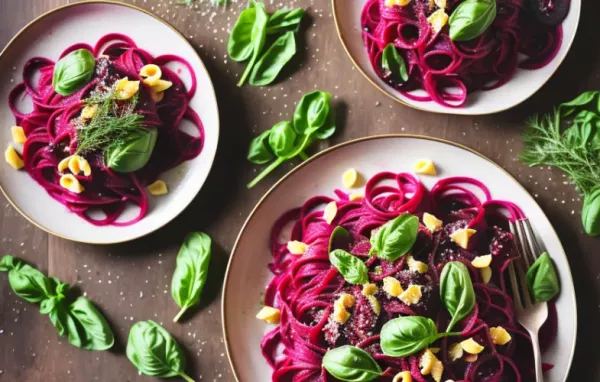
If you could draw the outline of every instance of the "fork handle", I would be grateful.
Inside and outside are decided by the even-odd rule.
[[[535,370],[536,382],[543,382],[544,378],[543,379],[542,359],[541,350],[540,350],[538,334],[537,332],[529,331],[531,339],[533,349],[535,364]]]

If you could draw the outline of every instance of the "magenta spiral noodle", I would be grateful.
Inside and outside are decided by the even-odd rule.
[[[330,225],[323,218],[323,205],[335,200],[325,196],[313,197],[300,207],[284,213],[274,224],[271,235],[272,262],[270,268],[274,275],[266,290],[264,304],[278,308],[281,312],[280,325],[264,336],[261,345],[263,355],[274,371],[272,377],[273,382],[335,381],[321,366],[323,356],[328,349],[349,344],[357,346],[370,353],[384,372],[378,380],[390,382],[399,371],[410,371],[414,381],[432,381],[431,377],[422,375],[418,366],[422,352],[404,358],[390,357],[383,354],[378,340],[382,325],[396,317],[410,315],[426,316],[435,321],[440,332],[445,331],[450,318],[439,297],[439,279],[442,268],[449,261],[460,261],[469,268],[476,295],[475,309],[457,325],[460,337],[447,337],[433,345],[441,349],[438,355],[444,366],[443,380],[477,382],[528,381],[534,374],[534,363],[529,335],[516,321],[514,308],[504,280],[507,267],[517,256],[512,235],[507,229],[508,221],[524,217],[522,210],[512,202],[493,200],[490,191],[481,181],[466,177],[453,177],[440,180],[429,192],[414,175],[406,173],[380,172],[367,181],[365,199],[350,201],[349,194],[335,189],[338,212]],[[405,256],[392,263],[369,255],[371,231],[404,212],[420,216],[427,211],[444,221],[442,229],[432,233],[421,224],[416,242],[410,252],[414,258],[429,264],[429,270],[423,274],[408,270]],[[348,284],[330,263],[328,253],[330,236],[335,226],[343,226],[353,238],[339,247],[362,259],[368,267],[370,281],[378,286],[380,291],[375,294],[381,305],[381,314],[375,314],[369,302],[361,292],[362,286]],[[383,279],[388,276],[396,277],[405,289],[410,284],[422,285],[422,296],[419,302],[410,306],[382,291]],[[486,348],[475,362],[469,363],[462,359],[451,362],[449,355],[450,345],[471,337]],[[356,301],[348,321],[342,325],[332,319],[334,302],[341,293],[353,294]],[[543,351],[553,342],[557,329],[557,317],[554,303],[550,303],[550,317],[539,333]],[[470,263],[474,258],[486,254],[493,254],[491,283],[484,283],[479,271]],[[302,256],[292,255],[281,240],[283,228],[291,224],[291,240],[297,240],[309,245]],[[477,232],[467,249],[460,248],[449,239],[454,230],[466,227],[476,228]],[[489,328],[501,326],[511,334],[512,340],[504,346],[494,345]],[[546,370],[553,366],[543,365]]]
[[[140,86],[140,100],[134,111],[144,117],[144,127],[157,127],[158,135],[156,146],[148,163],[137,172],[125,174],[116,173],[104,165],[101,152],[85,155],[92,168],[91,176],[76,175],[77,179],[85,185],[85,190],[78,194],[72,193],[58,185],[61,176],[57,164],[64,158],[75,153],[78,145],[75,125],[70,121],[78,116],[85,104],[83,100],[93,91],[107,90],[101,82],[99,64],[90,83],[74,94],[64,97],[55,92],[52,85],[54,62],[45,58],[36,57],[29,60],[23,70],[23,82],[17,85],[9,94],[9,106],[15,116],[17,125],[22,126],[27,137],[23,151],[25,169],[53,198],[90,223],[100,226],[107,225],[124,226],[133,224],[144,217],[148,208],[148,199],[144,187],[155,181],[161,173],[199,155],[204,145],[204,129],[198,114],[189,106],[189,102],[196,92],[197,82],[193,68],[185,59],[174,55],[153,56],[145,50],[138,48],[132,38],[119,34],[109,34],[102,37],[93,47],[84,43],[75,44],[66,49],[59,58],[77,49],[88,49],[98,58],[102,56],[108,60],[112,79],[127,77],[131,80],[140,80],[139,71],[146,64],[156,64],[162,69],[163,79],[173,82],[173,86],[165,92],[162,101],[155,103],[150,97],[149,90],[144,86]],[[186,67],[191,77],[191,86],[187,90],[179,75],[165,66],[171,62],[178,62]],[[117,221],[128,202],[138,206],[140,210],[136,217],[126,222]],[[19,112],[16,103],[19,97],[29,97],[33,104],[33,111],[26,113]],[[179,129],[181,122],[185,119],[193,123],[198,131],[198,136],[193,136]],[[98,209],[104,211],[105,219],[92,219],[87,213]],[[40,72],[36,86],[30,82],[35,72]]]
[[[547,65],[557,54],[562,42],[562,29],[560,25],[551,27],[543,24],[525,10],[525,0],[497,0],[497,16],[490,28],[480,36],[470,41],[452,41],[445,29],[436,33],[431,27],[427,19],[434,11],[433,1],[414,0],[405,6],[385,6],[385,0],[367,0],[361,15],[361,25],[364,44],[372,66],[379,77],[406,97],[418,101],[433,101],[448,107],[461,107],[466,101],[468,94],[474,91],[495,89],[509,81],[517,68],[533,70]],[[384,48],[392,42],[406,62],[409,77],[406,82],[387,76],[381,65],[381,56]],[[449,15],[464,0],[448,0],[446,10]],[[426,95],[415,95],[414,90],[425,90]],[[519,62],[519,54],[527,57]]]

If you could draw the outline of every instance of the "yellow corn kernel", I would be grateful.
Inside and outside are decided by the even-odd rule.
[[[380,303],[375,296],[371,295],[367,296],[367,300],[368,300],[371,307],[376,315],[379,315],[381,312],[381,305]]]
[[[346,308],[350,308],[354,306],[355,302],[355,298],[353,295],[346,293],[342,293],[334,303],[334,305],[338,305]]]
[[[266,306],[265,306],[257,313],[256,318],[260,319],[270,324],[279,324],[280,320],[280,310],[272,307]]]
[[[151,98],[155,103],[161,102],[163,100],[164,96],[164,92],[155,92],[151,90],[150,92]]]
[[[6,162],[10,164],[14,169],[18,170],[24,167],[24,163],[22,159],[16,151],[12,146],[10,146],[6,149],[5,154],[5,158]]]
[[[446,8],[447,4],[447,0],[435,0],[435,3],[439,8],[444,9]]]
[[[343,173],[342,178],[342,182],[344,187],[347,188],[352,188],[357,184],[359,176],[357,171],[353,168],[350,168]]]
[[[334,305],[333,320],[334,321],[340,324],[345,324],[351,316],[349,312],[347,311],[345,307],[337,305]]]
[[[168,189],[167,186],[164,181],[160,180],[156,180],[155,182],[148,186],[147,187],[148,192],[153,196],[157,196],[164,195],[168,193]]]
[[[364,195],[357,193],[351,193],[349,196],[349,200],[351,201],[355,201],[364,199]]]
[[[96,104],[92,105],[88,105],[83,108],[81,112],[81,118],[85,120],[93,118],[96,114],[98,110],[98,106],[99,105]]]
[[[510,342],[512,338],[508,332],[502,327],[498,326],[500,327],[491,327],[490,330],[490,335],[494,344],[499,345],[504,345],[509,342]]]
[[[477,256],[471,263],[474,267],[480,269],[485,268],[490,266],[492,261],[492,256],[490,253],[489,255]]]
[[[485,283],[486,284],[490,282],[492,275],[492,271],[491,267],[480,268],[480,272],[482,279],[483,283]]]
[[[410,285],[399,297],[399,299],[405,303],[407,305],[417,304],[422,296],[421,287],[420,285]]]
[[[378,288],[375,284],[371,283],[368,283],[363,285],[362,293],[364,296],[368,296],[373,295],[378,292],[379,289]]]
[[[58,165],[58,170],[59,172],[63,172],[68,168],[70,160],[71,160],[71,156],[68,156],[60,161]]]
[[[159,66],[152,64],[148,64],[141,68],[139,75],[144,78],[143,82],[147,85],[152,86],[156,85],[159,80],[160,80],[162,76],[162,72]]]
[[[84,187],[83,187],[75,176],[71,174],[64,174],[66,175],[62,175],[59,182],[60,186],[74,193],[80,193],[84,191]]]
[[[26,136],[22,127],[20,126],[12,126],[11,129],[12,138],[15,143],[20,144],[24,144],[26,141]]]
[[[415,173],[425,175],[436,175],[436,170],[434,164],[431,160],[425,159],[421,159],[423,160],[419,160],[414,164],[413,169]]]
[[[427,229],[432,232],[438,231],[442,227],[443,223],[442,220],[437,219],[434,215],[428,213],[424,213],[422,219],[423,222]]]
[[[404,291],[400,283],[396,278],[392,277],[385,277],[383,280],[383,290],[389,295],[393,297],[397,297],[401,295]]]
[[[450,236],[451,241],[452,241],[464,249],[467,249],[470,238],[476,233],[476,230],[468,228],[464,228],[466,229],[461,229],[457,230],[453,233]]]
[[[437,33],[442,30],[443,27],[447,24],[449,17],[445,12],[444,9],[438,9],[430,15],[427,19],[431,26],[434,32]]]
[[[412,377],[410,371],[402,371],[394,376],[392,382],[412,382]]]
[[[86,159],[78,155],[74,155],[69,158],[68,166],[69,170],[75,175],[82,173],[86,176],[91,176],[91,167]],[[60,162],[59,167],[60,169]]]
[[[431,370],[431,375],[435,382],[440,382],[442,377],[444,368],[442,362],[438,359],[434,364]]]
[[[385,6],[389,7],[398,6],[405,6],[409,4],[411,0],[385,0]]]
[[[323,215],[324,220],[329,224],[331,224],[337,214],[337,205],[335,201],[332,201],[326,205]]]
[[[299,241],[291,241],[287,243],[287,248],[291,254],[296,255],[303,255],[305,252],[308,246],[304,243]]]
[[[421,369],[421,374],[424,375],[429,375],[434,367],[435,363],[439,361],[435,355],[429,350],[431,349],[426,349],[421,357],[419,364],[419,365]]]
[[[158,80],[156,84],[150,87],[153,92],[163,92],[168,89],[173,85],[172,82],[163,80]]]
[[[472,338],[470,338],[460,342],[460,346],[462,347],[464,351],[470,354],[477,354],[481,353],[484,349],[485,348],[478,343]]]
[[[415,260],[414,259],[412,255],[408,255],[407,260],[407,264],[409,268],[409,270],[423,274],[428,272],[428,265],[423,262]]]
[[[453,343],[449,348],[449,352],[450,360],[453,362],[463,357],[464,352],[462,346],[458,343]]]
[[[477,361],[478,357],[478,355],[476,354],[466,354],[463,359],[465,361],[469,363],[473,363]]]
[[[118,98],[123,100],[132,98],[139,90],[140,81],[129,81],[127,77],[121,79],[116,82],[115,87],[116,93]]]

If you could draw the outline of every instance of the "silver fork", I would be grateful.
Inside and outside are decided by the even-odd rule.
[[[509,266],[509,274],[513,295],[513,299],[517,320],[528,332],[531,338],[534,354],[536,382],[543,382],[542,361],[538,335],[539,330],[548,317],[548,309],[546,303],[533,303],[531,297],[526,280],[526,271],[535,261],[542,252],[542,250],[535,237],[529,219],[525,218],[509,223],[510,230],[515,238],[518,250],[521,256]]]

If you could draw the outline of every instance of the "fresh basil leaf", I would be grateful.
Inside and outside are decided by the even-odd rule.
[[[390,74],[388,75],[394,78],[398,78],[405,82],[408,80],[408,75],[406,62],[403,58],[398,52],[395,46],[390,42],[384,49],[382,53],[381,60],[381,65],[384,70]]]
[[[267,34],[270,35],[281,33],[283,31],[291,30],[292,31],[297,32],[300,26],[300,24],[305,12],[303,8],[299,8],[290,10],[284,9],[275,11],[269,18],[267,25]]]
[[[596,112],[600,112],[600,96],[599,98],[600,92],[598,91],[588,91],[581,94],[574,99],[568,102],[564,103],[559,106],[559,111],[564,118],[574,113],[581,108],[593,103]]]
[[[388,356],[397,357],[405,357],[416,353],[424,349],[440,338],[435,322],[428,318],[417,316],[404,316],[389,321],[383,325],[380,334],[380,342],[383,353]]]
[[[548,253],[544,252],[534,263],[527,272],[526,276],[527,284],[533,298],[537,303],[549,301],[559,293],[560,289],[558,279],[554,265]]]
[[[249,79],[250,86],[264,86],[272,83],[283,68],[291,59],[296,53],[296,45],[294,32],[289,31],[279,37],[259,59],[253,69]]]
[[[338,248],[344,244],[350,241],[351,237],[350,233],[342,226],[337,226],[332,232],[329,242],[328,251],[331,253],[334,248]]]
[[[325,123],[313,134],[316,139],[323,140],[330,138],[334,134],[336,130],[335,119],[335,114],[333,108],[330,107],[330,110],[327,116]]]
[[[454,41],[469,41],[483,34],[491,25],[495,19],[497,11],[496,0],[465,0],[458,5],[449,18],[449,24],[450,28],[449,32],[450,38]]]
[[[368,276],[368,269],[362,260],[355,256],[341,249],[337,249],[329,253],[329,259],[332,265],[335,267],[348,283],[358,285],[367,283],[369,281]]]
[[[56,287],[54,279],[48,278],[36,269],[16,258],[9,255],[5,255],[0,264],[0,271],[8,271],[8,277],[9,283],[14,293],[21,298],[31,303],[39,303],[53,295]]]
[[[59,94],[65,96],[71,95],[84,87],[91,79],[93,75],[96,61],[93,55],[89,50],[82,49],[71,52],[62,58],[55,64],[52,83],[54,90]]]
[[[185,356],[180,346],[170,334],[158,324],[151,320],[146,321],[140,321],[133,325],[130,331],[126,351],[127,357],[138,370],[142,374],[163,378],[179,376],[190,382],[194,382],[184,371],[186,361]]]
[[[272,153],[268,144],[269,136],[271,134],[271,130],[266,130],[258,136],[253,139],[250,143],[247,157],[249,161],[255,164],[264,164],[270,161],[276,156]]]
[[[122,141],[110,146],[104,153],[104,162],[106,166],[117,172],[123,173],[134,172],[144,167],[149,160],[151,156],[155,146],[157,138],[157,130],[154,128],[142,128],[132,130]]]
[[[208,276],[208,269],[211,257],[211,240],[209,236],[204,233],[194,232],[187,235],[177,257],[177,265],[173,276],[171,288],[172,297],[181,309],[174,319],[174,323],[192,306],[199,302]]]
[[[280,157],[284,157],[290,153],[294,149],[295,145],[295,141],[297,136],[290,121],[283,121],[274,125],[272,129],[269,138],[269,145],[272,151],[276,156]]]
[[[325,123],[330,112],[330,106],[329,102],[331,97],[330,93],[319,91],[318,90],[305,94],[302,98],[297,107],[293,117],[293,122],[294,128],[299,135],[311,135],[320,129]]]
[[[53,286],[55,284],[54,292],[53,290],[52,295],[40,302],[40,314],[47,314],[54,309],[56,305],[57,305],[66,298],[66,295],[70,287],[69,284],[60,282],[57,278],[51,278]]]
[[[357,347],[349,345],[345,345],[327,351],[323,358],[322,365],[327,371],[331,375],[339,380],[349,382],[365,382],[372,381],[379,377],[382,373],[381,368],[369,353]]]
[[[416,241],[419,225],[419,221],[416,216],[409,214],[403,214],[392,220],[389,221],[380,228],[372,233],[370,241],[371,243],[371,253],[375,253],[377,257],[390,261],[394,261],[407,254]]]
[[[76,326],[72,316],[68,314],[68,306],[63,302],[52,305],[52,309],[47,312],[51,322],[57,331],[60,336],[68,336],[70,329],[74,332],[76,337],[78,335]],[[45,311],[41,313],[46,314]]]
[[[0,260],[0,271],[7,272],[8,272],[14,268],[18,267],[18,266],[23,263],[18,259],[13,256],[9,255],[4,255]]]
[[[440,296],[442,301],[452,318],[447,328],[447,332],[450,332],[455,325],[469,314],[473,310],[475,303],[475,293],[469,271],[463,263],[454,261],[445,264],[440,276]]]
[[[252,32],[256,19],[256,8],[252,7],[242,11],[230,34],[227,47],[229,56],[233,61],[240,62],[248,60],[251,56],[253,51],[252,40]]]
[[[114,344],[114,335],[109,325],[104,317],[90,301],[85,297],[81,296],[74,301],[69,307],[68,313],[72,320],[69,326],[68,341],[73,345],[88,350],[95,350],[100,351],[110,349]]]
[[[247,78],[251,73],[258,58],[261,53],[265,43],[266,37],[266,28],[268,17],[263,3],[256,2],[254,3],[255,15],[255,19],[250,34],[250,44],[252,48],[252,53],[250,56],[247,66],[238,83],[238,86],[242,86],[245,82]]]
[[[600,235],[600,185],[592,191],[592,192],[585,196],[584,201],[582,212],[582,220],[584,228],[587,234],[591,236],[596,236]]]

